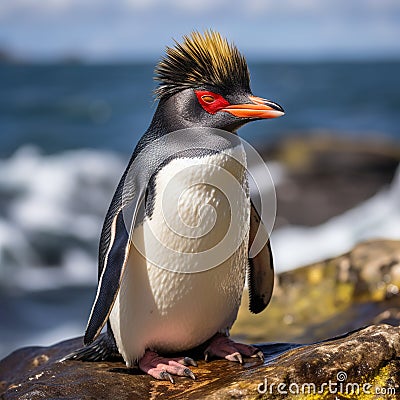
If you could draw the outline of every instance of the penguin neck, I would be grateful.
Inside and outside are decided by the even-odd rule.
[[[178,115],[178,113],[171,110],[170,105],[167,100],[161,99],[155,112],[150,125],[143,135],[137,146],[137,150],[140,150],[148,144],[157,139],[172,132],[190,127],[189,123]]]
[[[190,126],[187,121],[182,118],[175,110],[171,108],[171,103],[168,98],[166,99],[162,99],[160,100],[149,127],[145,133],[145,134],[153,137],[154,138],[159,137],[178,130],[187,128]]]

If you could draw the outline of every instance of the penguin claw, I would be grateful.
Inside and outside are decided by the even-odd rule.
[[[164,371],[161,371],[159,376],[160,376],[161,381],[162,380],[168,380],[173,384],[174,384],[174,380],[172,376],[168,372]]]
[[[189,377],[194,380],[196,379],[196,378],[192,371],[188,368],[187,368],[183,371],[185,375],[185,376]]]
[[[242,356],[239,352],[235,352],[224,357],[230,361],[239,362],[237,363],[243,364],[243,360]]]
[[[196,361],[189,357],[184,357],[182,361],[183,365],[188,366],[192,366],[197,367],[198,365]]]
[[[204,353],[205,359],[204,357],[206,363],[207,362],[209,361],[209,353],[210,352],[206,351]]]
[[[259,358],[263,363],[265,360],[264,355],[262,351],[258,351],[257,353],[251,356],[251,358]]]

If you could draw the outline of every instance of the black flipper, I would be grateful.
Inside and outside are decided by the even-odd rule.
[[[112,227],[112,234],[110,248],[106,260],[107,268],[104,268],[99,281],[97,293],[86,330],[84,338],[84,344],[90,344],[98,336],[108,318],[110,312],[114,303],[119,288],[124,266],[126,263],[129,251],[129,234],[125,226],[122,210],[115,215]]]
[[[260,252],[252,258],[249,257],[248,262],[248,278],[249,300],[249,308],[252,313],[259,313],[265,309],[271,299],[274,281],[274,275],[273,260],[268,233],[257,211],[251,202],[250,221],[249,248],[250,249],[254,241],[265,243]]]
[[[60,360],[60,362],[70,360],[93,361],[114,361],[123,359],[118,350],[110,326],[107,331],[108,332],[103,333],[91,344],[81,348],[69,354]]]

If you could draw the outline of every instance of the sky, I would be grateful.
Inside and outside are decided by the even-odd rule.
[[[400,0],[202,0],[198,1],[176,0],[0,0],[0,48],[23,59],[46,60],[77,56],[90,61],[143,60],[153,59],[162,53],[166,45],[173,45],[173,38],[177,39],[193,30],[215,29],[233,41],[248,57],[267,60],[272,59],[367,58],[400,58]]]

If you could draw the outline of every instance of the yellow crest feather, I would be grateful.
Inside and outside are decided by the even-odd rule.
[[[250,79],[246,61],[244,57],[233,44],[231,44],[217,32],[209,30],[202,34],[196,31],[189,36],[184,36],[182,43],[175,42],[175,47],[167,47],[166,51],[166,55],[158,64],[155,71],[156,74],[155,79],[160,82],[158,87],[155,92],[159,98],[173,94],[184,89],[192,87],[195,88],[204,85],[215,86],[224,90],[230,91],[234,89],[241,89],[245,91],[250,91],[249,84]]]

